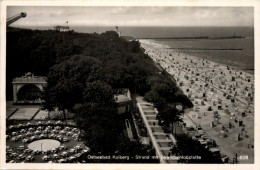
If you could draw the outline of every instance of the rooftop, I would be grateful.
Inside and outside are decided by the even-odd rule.
[[[121,103],[131,101],[131,97],[130,99],[127,95],[119,94],[117,94],[113,97],[115,97],[116,103]]]
[[[47,77],[41,76],[34,76],[34,74],[30,72],[26,73],[25,72],[25,76],[17,77],[13,79],[13,83],[46,83],[47,79]]]
[[[125,88],[117,88],[119,89],[114,89],[114,95],[115,93],[114,98],[116,103],[123,103],[131,101],[131,97],[129,89]]]

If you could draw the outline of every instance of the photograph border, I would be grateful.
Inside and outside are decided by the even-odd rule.
[[[260,66],[260,15],[260,1],[231,0],[227,1],[216,1],[214,2],[209,0],[199,1],[196,0],[192,1],[151,0],[138,1],[136,0],[131,1],[107,0],[94,1],[88,0],[85,1],[81,0],[71,1],[67,0],[63,1],[51,1],[37,0],[33,1],[27,0],[13,1],[9,0],[5,0],[1,2],[1,48],[0,69],[1,67],[0,76],[0,121],[1,119],[0,126],[1,129],[0,134],[0,145],[2,149],[0,149],[0,168],[3,169],[173,169],[194,169],[192,170],[201,169],[229,169],[233,168],[238,169],[260,169],[260,124],[259,126],[260,116],[257,114],[260,109],[258,104],[260,100],[260,92],[259,94],[260,82],[259,76],[260,74],[260,70],[258,66]],[[37,163],[27,163],[23,164],[17,163],[12,164],[10,163],[5,163],[6,158],[5,153],[6,139],[5,135],[6,129],[6,90],[6,47],[6,18],[7,6],[204,6],[225,7],[229,6],[236,7],[246,6],[250,7],[254,7],[254,30],[255,68],[254,77],[255,75],[255,102],[254,139],[255,146],[254,149],[254,164],[182,164],[106,164],[59,164]]]

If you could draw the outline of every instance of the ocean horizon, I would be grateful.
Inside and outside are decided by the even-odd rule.
[[[158,43],[162,44],[167,45],[171,48],[178,50],[183,53],[211,60],[225,65],[229,65],[237,68],[237,69],[245,71],[251,74],[254,74],[254,27],[186,27],[165,27],[161,26],[151,27],[153,26],[145,27],[140,26],[136,27],[132,26],[124,27],[119,27],[119,32],[120,30],[122,36],[130,36],[139,39],[148,38],[154,40]],[[115,26],[72,26],[69,28],[76,32],[85,33],[102,33],[108,31],[115,30]],[[161,37],[167,38],[172,37],[197,37],[201,36],[218,37],[229,37],[235,35],[245,37],[243,38],[217,39],[155,39]],[[53,29],[53,27],[31,27],[28,29],[33,29],[46,30]],[[226,49],[236,49],[234,50],[224,50]],[[221,50],[213,50],[215,49],[223,49]]]

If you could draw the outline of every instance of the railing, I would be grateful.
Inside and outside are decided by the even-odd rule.
[[[141,113],[141,115],[148,131],[150,137],[152,141],[152,142],[157,154],[159,157],[160,158],[163,156],[160,150],[159,151],[159,147],[154,136],[152,130],[151,132],[151,128],[149,128],[150,126],[147,120],[142,108],[141,103],[137,103],[137,105]],[[160,160],[161,163],[165,163],[165,160],[161,159]]]

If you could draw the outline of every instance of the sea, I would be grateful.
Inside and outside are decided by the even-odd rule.
[[[166,27],[160,26],[162,27],[119,27],[119,32],[120,30],[122,36],[129,36],[133,37],[137,39],[150,39],[158,43],[166,45],[170,48],[178,50],[183,53],[211,60],[221,64],[232,66],[240,70],[246,71],[251,74],[254,74],[254,27]],[[102,27],[98,26],[88,27],[79,26],[75,27],[69,27],[77,32],[86,33],[101,33],[112,30],[115,30],[115,27]],[[217,37],[230,37],[235,35],[244,37],[245,38],[215,39],[170,39],[170,37],[198,37],[202,36]]]

